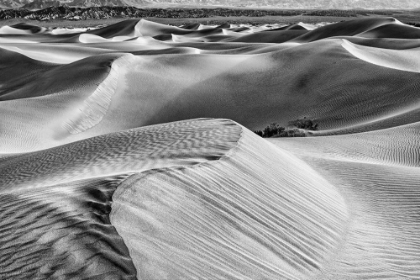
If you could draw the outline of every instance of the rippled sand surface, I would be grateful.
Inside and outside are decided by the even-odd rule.
[[[129,20],[95,30],[51,30],[22,25],[0,27],[0,279],[238,279],[420,279],[420,58],[420,29],[406,25],[392,18],[367,18],[316,27],[305,24],[278,26],[168,26],[144,20]],[[283,124],[303,116],[315,120],[320,128],[304,138],[262,138],[251,132],[274,122]]]

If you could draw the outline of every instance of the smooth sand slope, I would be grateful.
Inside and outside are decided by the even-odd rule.
[[[420,228],[420,222],[418,209],[420,201],[420,159],[419,154],[420,124],[417,123],[384,130],[349,135],[331,136],[326,139],[318,138],[292,139],[278,139],[269,141],[280,147],[289,151],[306,162],[331,183],[335,185],[344,198],[349,211],[348,227],[346,234],[346,240],[333,260],[323,268],[319,279],[419,279],[420,256],[419,237],[417,233]]]
[[[420,165],[420,31],[390,18],[367,18],[314,28],[303,23],[286,26],[211,26],[195,25],[176,27],[135,19],[88,31],[50,30],[29,25],[1,27],[0,35],[0,279],[317,279],[420,279],[419,215]],[[312,118],[319,126],[313,137],[264,139],[251,132],[274,122],[285,125],[291,120],[304,117]]]

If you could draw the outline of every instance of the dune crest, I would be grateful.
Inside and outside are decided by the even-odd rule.
[[[98,124],[106,114],[109,108],[118,83],[118,77],[124,70],[124,66],[131,60],[133,56],[128,54],[125,54],[113,61],[107,77],[102,81],[91,95],[85,99],[80,107],[73,108],[72,116],[66,122],[64,126],[69,133],[74,134],[80,133]]]
[[[108,42],[109,40],[97,35],[91,34],[81,34],[79,37],[79,41],[82,43],[101,43]]]
[[[345,233],[347,214],[346,204],[335,188],[315,173],[307,166],[284,152],[273,147],[249,131],[244,130],[238,144],[219,160],[188,167],[178,167],[154,170],[131,176],[116,190],[111,216],[111,221],[128,246],[140,279],[176,279],[211,278],[238,279],[242,278],[259,279],[275,278],[300,279],[316,274],[323,266],[325,261],[334,254]]]
[[[132,263],[126,248],[108,218],[112,202],[112,195],[116,188],[132,173],[150,169],[178,165],[183,166],[210,160],[216,160],[233,146],[239,137],[240,127],[232,122],[224,120],[214,121],[197,120],[152,127],[102,136],[51,149],[0,160],[1,201],[2,231],[0,277],[19,279],[58,277],[76,277],[83,279],[98,277],[102,274],[129,279],[135,279],[136,270]],[[111,167],[107,164],[111,159],[120,164]],[[13,239],[6,237],[13,233]],[[27,250],[33,253],[25,256]],[[103,234],[100,241],[96,240]],[[83,154],[82,158],[77,154]]]
[[[0,34],[3,35],[26,35],[31,34],[33,33],[29,30],[25,30],[11,27],[12,26],[2,26],[0,29]]]
[[[381,66],[395,69],[404,71],[419,72],[420,70],[420,61],[411,58],[418,56],[420,53],[420,48],[411,49],[405,50],[395,50],[383,49],[365,46],[356,45],[347,40],[343,40],[342,46],[353,55],[358,58],[370,63]]]

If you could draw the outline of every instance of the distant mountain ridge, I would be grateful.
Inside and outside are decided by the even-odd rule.
[[[273,7],[287,9],[413,9],[420,8],[420,0],[401,0],[397,1],[393,0],[319,0],[315,1],[311,0],[0,0],[0,8],[15,8],[42,9],[51,6],[65,5],[83,7],[106,6],[133,6],[137,7],[159,5],[165,4],[174,5],[178,4],[189,5],[210,5],[242,7]]]

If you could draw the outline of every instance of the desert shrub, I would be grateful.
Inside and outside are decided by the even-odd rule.
[[[405,22],[406,24],[416,27],[420,27],[420,23],[414,22]]]
[[[280,133],[285,130],[285,128],[280,126],[276,123],[272,123],[263,130],[263,137],[271,137],[276,135]]]
[[[262,130],[257,130],[253,132],[258,135],[265,138],[274,137],[304,137],[307,135],[306,130],[318,130],[318,124],[311,120],[304,117],[303,119],[299,119],[292,121],[288,122],[289,127],[285,128],[276,123],[273,123],[269,125]]]
[[[283,131],[274,137],[304,137],[306,136],[305,132],[299,129],[295,128],[293,129],[288,129]]]
[[[299,119],[292,121],[289,122],[289,126],[293,126],[299,128],[309,130],[317,130],[318,126],[319,125],[315,123],[311,120],[304,117],[303,119]]]

